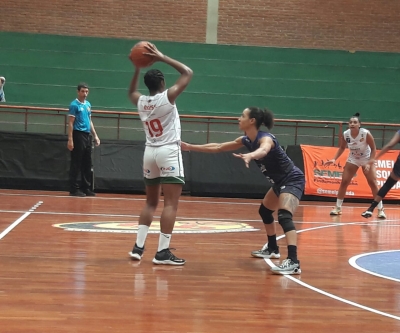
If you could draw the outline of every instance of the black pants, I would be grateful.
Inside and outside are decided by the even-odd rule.
[[[92,160],[91,156],[92,148],[92,138],[90,133],[83,132],[73,130],[73,138],[74,148],[71,152],[71,160],[69,177],[70,183],[70,192],[73,193],[80,189],[84,191],[91,189],[92,173],[91,175]],[[79,180],[79,175],[81,176]]]

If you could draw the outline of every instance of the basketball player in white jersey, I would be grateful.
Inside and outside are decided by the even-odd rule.
[[[192,78],[193,73],[191,69],[183,64],[162,54],[152,43],[148,48],[148,54],[154,57],[156,61],[164,62],[178,71],[180,75],[174,85],[166,90],[163,72],[156,69],[148,70],[144,77],[145,84],[149,90],[149,96],[142,95],[138,90],[140,70],[137,66],[129,88],[129,96],[133,104],[137,106],[146,136],[146,145],[143,160],[143,169],[146,188],[146,204],[140,215],[136,242],[132,250],[129,254],[133,260],[141,260],[148,231],[153,219],[153,216],[159,202],[161,188],[164,195],[164,206],[160,221],[161,233],[160,231],[158,250],[153,260],[154,264],[185,265],[185,259],[177,258],[170,250],[170,242],[175,222],[179,199],[185,182],[180,144],[181,140],[181,128],[179,116],[175,101],[187,86]]]
[[[368,162],[375,157],[376,151],[376,147],[374,139],[372,135],[367,129],[361,128],[359,113],[357,113],[349,119],[349,129],[344,132],[340,142],[340,146],[333,159],[326,162],[325,165],[333,164],[342,154],[347,146],[349,148],[350,152],[343,171],[342,180],[338,192],[337,200],[335,208],[330,213],[330,215],[341,215],[342,211],[341,207],[346,193],[347,188],[360,166],[361,167],[374,197],[375,197],[378,192],[378,188],[376,178],[375,164],[369,164]],[[378,210],[378,218],[386,219],[386,217],[383,208],[382,202],[379,203]]]

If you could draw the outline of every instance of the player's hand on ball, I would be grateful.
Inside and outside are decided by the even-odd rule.
[[[148,51],[147,53],[143,53],[145,54],[154,57],[156,61],[162,61],[164,57],[163,53],[160,52],[154,44],[150,43],[149,43],[145,46]]]

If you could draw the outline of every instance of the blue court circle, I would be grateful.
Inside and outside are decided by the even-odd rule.
[[[359,267],[364,271],[371,274],[380,276],[384,278],[394,279],[400,281],[400,250],[395,250],[391,251],[388,251],[371,253],[358,256],[357,257],[354,262]]]

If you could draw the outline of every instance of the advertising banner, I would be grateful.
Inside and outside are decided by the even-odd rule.
[[[344,167],[350,151],[346,149],[338,160],[334,164],[324,167],[324,163],[333,158],[338,148],[336,147],[329,147],[305,145],[301,145],[302,152],[304,160],[304,167],[306,182],[304,195],[310,195],[332,197],[336,197],[338,192]],[[373,199],[371,190],[364,175],[361,166],[347,188],[346,197],[362,198]],[[388,152],[375,163],[378,188],[382,186],[390,174],[399,153],[400,152],[395,150]],[[385,199],[400,200],[400,182],[398,182],[385,197]]]

